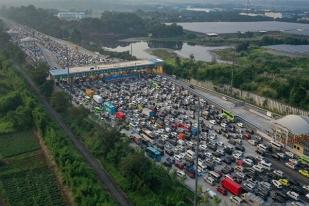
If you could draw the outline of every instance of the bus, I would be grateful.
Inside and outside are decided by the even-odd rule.
[[[299,157],[298,161],[303,164],[308,165],[309,165],[309,157],[305,155],[303,155]]]
[[[160,161],[161,159],[161,155],[160,151],[159,151],[156,149],[152,147],[147,147],[146,149],[146,153],[148,156],[156,161]]]
[[[235,117],[231,112],[224,110],[223,111],[222,116],[228,120],[228,121],[233,122],[235,121]]]
[[[283,145],[281,143],[273,141],[270,141],[271,145],[271,147],[277,150],[281,151],[283,149]]]
[[[103,111],[103,109],[99,107],[95,107],[94,110],[95,108],[95,112],[99,113]]]
[[[149,137],[149,138],[154,139],[154,135],[153,134],[150,130],[146,129],[142,129],[142,133]]]

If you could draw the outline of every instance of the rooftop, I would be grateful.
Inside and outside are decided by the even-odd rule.
[[[278,124],[288,129],[289,130],[293,133],[297,135],[305,134],[309,134],[309,117],[305,116],[293,115],[288,115],[284,117],[274,121],[274,123]]]
[[[53,76],[63,75],[67,75],[68,73],[72,74],[77,73],[91,72],[98,71],[114,69],[125,68],[135,67],[142,66],[152,65],[163,62],[163,60],[159,59],[151,59],[149,60],[141,60],[125,62],[114,63],[112,64],[92,65],[82,66],[76,67],[72,67],[68,69],[58,69],[50,70],[50,74]]]

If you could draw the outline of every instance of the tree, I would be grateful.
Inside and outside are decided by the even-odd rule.
[[[50,99],[51,104],[57,112],[61,113],[65,113],[67,110],[70,104],[70,99],[68,95],[64,92],[62,91],[58,91],[53,93]]]
[[[239,52],[243,51],[247,51],[249,47],[249,42],[245,41],[246,42],[242,42],[236,46],[236,51]]]
[[[54,81],[52,80],[47,80],[47,81],[43,83],[40,87],[41,91],[46,97],[50,97],[53,92],[54,88]]]

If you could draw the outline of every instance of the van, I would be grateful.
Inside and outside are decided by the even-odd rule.
[[[242,199],[240,197],[236,196],[231,196],[230,199],[231,202],[236,205],[240,205],[242,201]]]
[[[271,170],[272,164],[273,163],[262,161],[261,160],[260,164],[262,167],[268,170]]]
[[[266,146],[262,144],[258,144],[257,148],[259,151],[266,152],[267,150],[267,146]]]

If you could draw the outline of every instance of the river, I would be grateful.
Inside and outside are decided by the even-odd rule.
[[[203,33],[214,33],[223,34],[230,33],[245,32],[249,31],[253,32],[266,31],[281,31],[283,32],[304,35],[309,35],[309,24],[291,23],[287,22],[269,21],[261,21],[257,22],[196,22],[176,23],[182,26],[186,30],[198,32]]]

